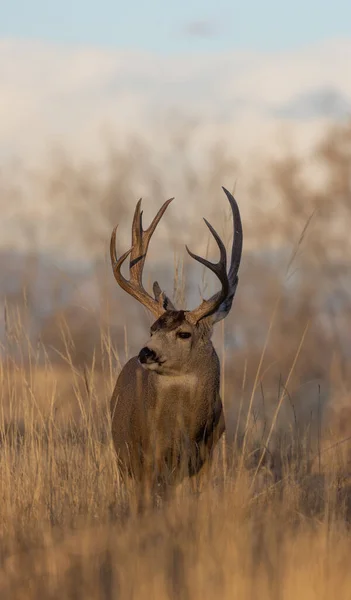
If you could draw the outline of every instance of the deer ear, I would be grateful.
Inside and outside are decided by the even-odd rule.
[[[155,281],[153,285],[153,291],[155,299],[158,303],[162,305],[162,306],[165,311],[170,310],[176,310],[173,304],[166,294],[161,289],[157,281]]]

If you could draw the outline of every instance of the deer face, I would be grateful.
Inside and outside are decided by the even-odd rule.
[[[175,311],[171,310],[164,313],[152,326],[150,331],[151,336],[147,343],[141,350],[138,357],[141,364],[145,369],[154,371],[161,375],[177,375],[184,374],[190,371],[194,361],[197,357],[201,347],[210,342],[210,331],[206,337],[203,336],[204,330],[203,324],[197,326],[192,324],[187,321],[185,311]]]

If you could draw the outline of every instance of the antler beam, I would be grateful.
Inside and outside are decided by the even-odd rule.
[[[218,278],[222,285],[222,289],[207,300],[203,300],[201,304],[195,309],[187,313],[187,317],[190,322],[196,323],[206,317],[216,314],[215,322],[224,318],[231,308],[238,281],[238,272],[240,264],[242,252],[243,238],[242,226],[239,209],[235,199],[231,193],[223,187],[223,189],[229,201],[231,207],[233,219],[233,239],[230,268],[228,274],[226,270],[227,258],[226,251],[223,243],[218,234],[206,219],[204,220],[216,241],[220,251],[220,259],[218,263],[212,263],[205,259],[194,254],[186,247],[190,256],[211,270]]]
[[[116,280],[120,287],[136,299],[148,309],[149,309],[157,319],[164,311],[161,301],[161,295],[159,302],[147,293],[142,284],[142,277],[144,265],[150,241],[153,234],[157,226],[168,206],[174,198],[171,198],[164,203],[147,229],[143,231],[142,222],[141,199],[139,199],[135,210],[132,227],[132,247],[118,259],[116,249],[116,241],[117,225],[114,229],[111,236],[110,249],[110,253],[113,272]],[[121,266],[130,254],[130,263],[129,267],[130,277],[129,281],[125,279],[121,272]]]

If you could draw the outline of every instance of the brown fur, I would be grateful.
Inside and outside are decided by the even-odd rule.
[[[179,483],[184,477],[196,475],[212,454],[213,449],[225,429],[224,419],[221,399],[219,393],[220,371],[219,359],[210,339],[210,329],[205,322],[195,326],[189,326],[184,311],[168,311],[151,326],[151,333],[167,335],[180,329],[185,325],[193,331],[191,344],[196,346],[196,352],[191,353],[191,358],[182,373],[170,376],[147,370],[141,366],[137,357],[130,359],[120,373],[111,401],[113,443],[117,453],[122,474],[133,476],[137,481],[142,482],[147,479],[152,487],[158,484],[164,485]]]

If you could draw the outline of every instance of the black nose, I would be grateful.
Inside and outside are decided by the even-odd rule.
[[[155,352],[147,347],[145,347],[140,350],[138,358],[141,363],[153,362],[157,362],[157,357]]]

